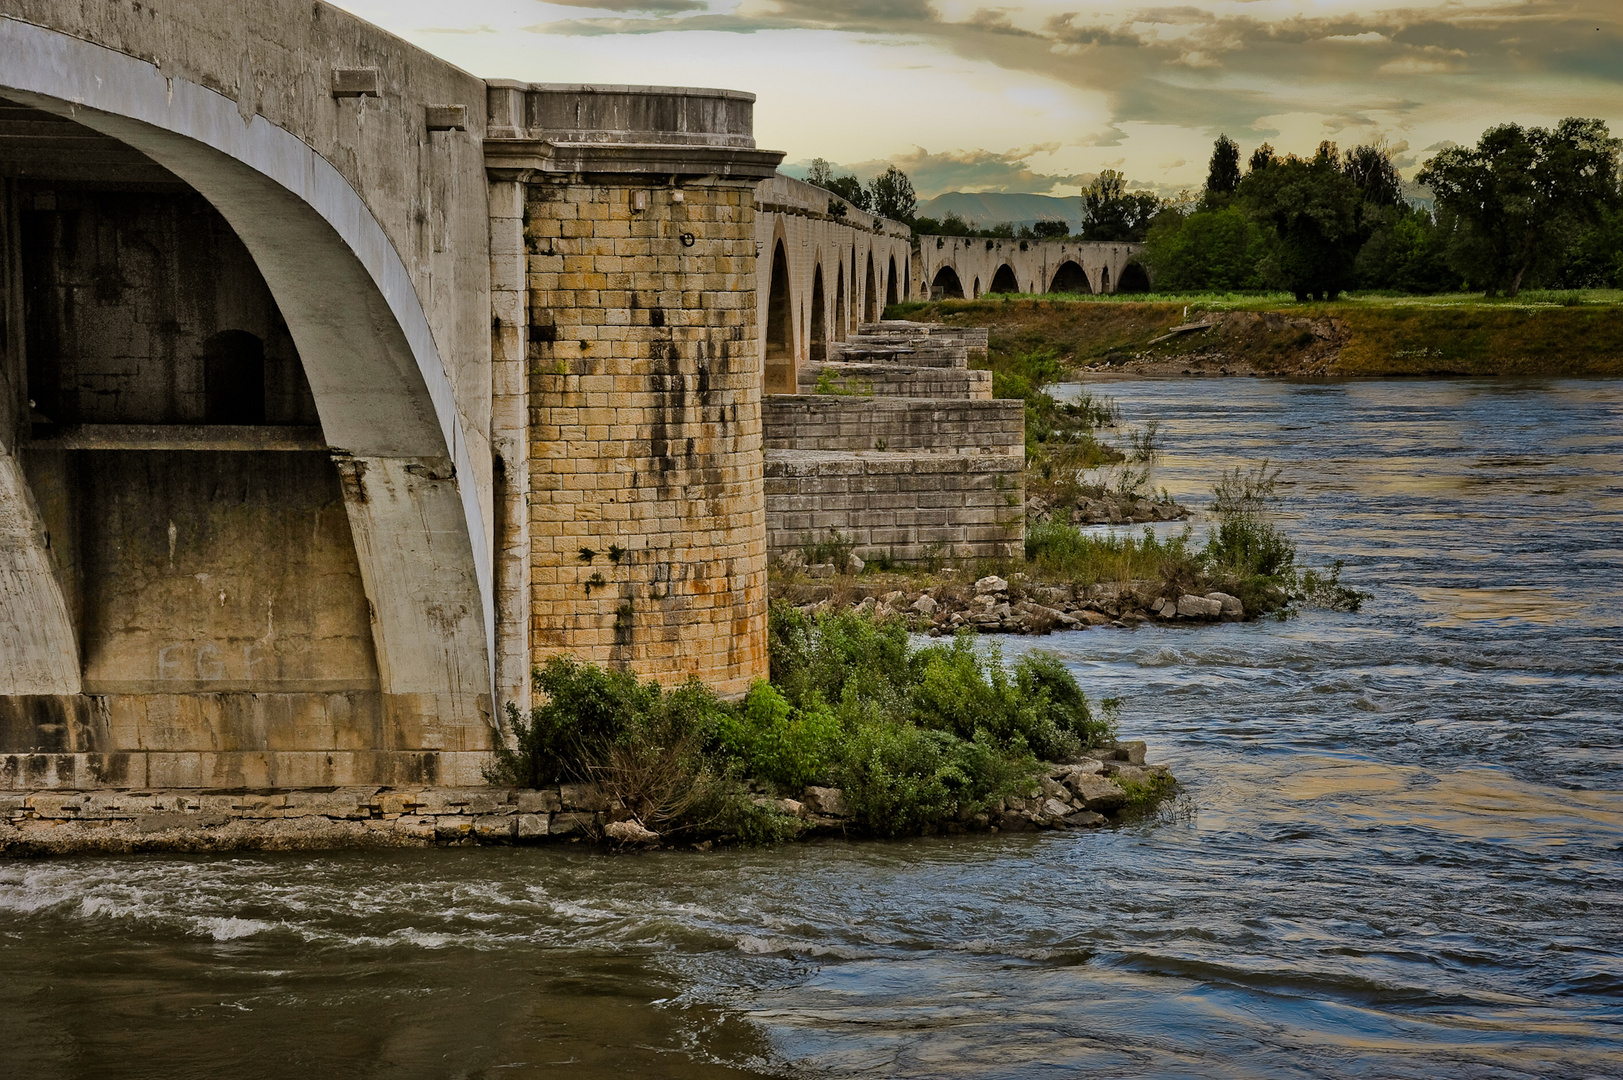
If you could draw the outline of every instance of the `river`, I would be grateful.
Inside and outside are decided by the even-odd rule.
[[[1108,629],[1003,643],[1059,651],[1095,695],[1124,697],[1123,726],[1180,776],[1181,793],[1152,816],[1107,830],[618,857],[571,849],[453,849],[381,854],[136,857],[0,863],[0,1075],[23,1077],[727,1077],[1616,1077],[1623,1072],[1623,390],[1617,381],[1291,382],[1236,379],[1111,382],[1089,388],[1117,400],[1128,422],[1159,418],[1166,450],[1154,483],[1200,503],[1220,469],[1266,458],[1284,467],[1283,518],[1308,563],[1346,558],[1346,580],[1374,594],[1363,612],[1198,628]]]

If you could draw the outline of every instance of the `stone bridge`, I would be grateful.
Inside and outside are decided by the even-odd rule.
[[[856,488],[886,491],[861,527],[865,545],[903,558],[927,549],[980,557],[1019,548],[1020,408],[989,400],[988,373],[968,369],[966,342],[903,324],[874,327],[885,305],[927,291],[943,259],[913,254],[908,230],[775,172],[782,154],[755,147],[751,94],[686,88],[525,84],[476,78],[317,0],[0,0],[0,788],[283,788],[374,784],[477,784],[504,732],[502,703],[528,704],[533,666],[561,653],[672,683],[694,677],[732,697],[766,674],[768,499],[777,498],[779,546],[794,544],[793,513],[832,529],[848,522]],[[822,366],[868,359],[893,400],[800,394]],[[773,394],[773,453],[818,456],[819,495],[784,473],[780,497],[764,487],[763,392]],[[1126,250],[1075,257],[1122,279]]]
[[[1142,244],[1061,240],[1030,240],[935,236],[919,237],[917,277],[921,298],[977,298],[988,293],[1063,293],[1100,294],[1148,291],[1151,282],[1143,266],[1134,258],[1142,252]]]
[[[695,676],[732,695],[766,673],[755,189],[782,157],[754,147],[750,94],[658,88],[539,86],[478,80],[333,7],[308,0],[153,0],[141,3],[0,0],[0,786],[290,786],[413,782],[476,783],[501,730],[498,701],[528,702],[531,665],[560,651],[672,681]],[[876,276],[849,251],[853,303],[870,304]]]

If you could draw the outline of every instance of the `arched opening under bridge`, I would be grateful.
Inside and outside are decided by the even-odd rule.
[[[867,259],[865,287],[863,295],[864,323],[873,323],[878,321],[878,290],[873,257],[870,249]]]
[[[932,282],[931,289],[931,299],[963,299],[965,295],[961,281],[955,270],[950,266],[942,266],[937,272]]]
[[[846,340],[847,328],[847,303],[846,274],[843,263],[836,273],[836,292],[833,331],[833,340],[842,342]]]
[[[1016,293],[1020,291],[1017,279],[1011,267],[1006,263],[998,267],[993,277],[988,291],[995,294],[1000,293]]]
[[[767,314],[765,336],[764,393],[793,393],[795,388],[792,317],[789,270],[783,242],[778,240],[774,248],[766,308]]]
[[[894,255],[889,260],[889,269],[886,286],[886,307],[898,303],[898,294],[897,269]]]
[[[1049,289],[1050,293],[1091,294],[1093,290],[1087,275],[1081,266],[1075,261],[1067,260],[1056,270]]]
[[[1151,283],[1148,273],[1142,264],[1135,262],[1129,262],[1122,272],[1117,287],[1117,293],[1146,293],[1151,291]]]
[[[823,361],[827,355],[827,320],[825,312],[826,302],[822,269],[820,264],[815,268],[811,299],[811,305],[809,339],[809,356],[812,361]]]

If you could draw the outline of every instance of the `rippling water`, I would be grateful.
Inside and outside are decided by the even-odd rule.
[[[1168,451],[1155,483],[1200,501],[1220,468],[1267,458],[1285,467],[1287,522],[1308,562],[1346,557],[1348,580],[1376,594],[1363,612],[1194,629],[1147,628],[1006,641],[1057,649],[1098,694],[1125,696],[1124,727],[1176,768],[1183,793],[1155,816],[1102,832],[798,845],[781,850],[612,857],[576,850],[446,850],[383,855],[117,858],[0,864],[0,1073],[9,1076],[786,1076],[1453,1077],[1615,1077],[1623,1071],[1623,386],[1615,382],[1432,382],[1314,383],[1191,380],[1102,384],[1130,421],[1160,418]]]

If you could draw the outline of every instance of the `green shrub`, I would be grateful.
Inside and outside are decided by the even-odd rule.
[[[830,751],[839,738],[839,726],[831,712],[816,701],[812,707],[793,711],[784,696],[767,682],[757,681],[739,707],[725,715],[717,726],[717,745],[722,754],[738,763],[744,774],[769,782],[781,789],[797,792],[825,775]]]
[[[932,825],[984,809],[987,803],[1007,792],[1031,773],[1034,764],[1028,756],[1011,758],[982,739],[964,740],[944,731],[924,729],[883,717],[858,723],[842,741],[834,779],[843,790],[849,810],[862,829],[884,837],[918,832]]]

